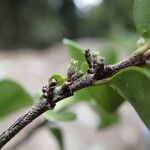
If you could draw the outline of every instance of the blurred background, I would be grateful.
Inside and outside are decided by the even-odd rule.
[[[133,0],[52,0],[0,0],[0,78],[10,78],[18,81],[29,91],[34,95],[38,93],[43,85],[45,85],[48,78],[51,74],[56,73],[65,74],[66,70],[65,69],[69,61],[69,55],[61,43],[63,38],[68,38],[76,41],[81,44],[83,48],[100,49],[107,47],[115,47],[120,53],[121,51],[120,59],[126,57],[136,46],[136,42],[140,36],[136,32],[132,16]],[[65,150],[84,150],[109,150],[113,149],[118,150],[150,150],[150,137],[149,132],[144,125],[133,108],[128,103],[124,103],[119,110],[120,117],[120,121],[114,125],[102,130],[96,130],[97,122],[97,116],[85,102],[71,107],[71,110],[77,113],[78,117],[76,121],[67,123],[59,123],[64,132]],[[35,149],[39,150],[42,149],[47,150],[49,149],[58,150],[59,148],[54,138],[43,128],[36,133],[31,139],[15,149],[18,150]],[[22,114],[27,110],[24,109],[12,114],[0,121],[0,133],[6,129]],[[31,125],[11,141],[5,148],[11,150],[12,145],[25,134],[30,128]]]
[[[107,37],[111,35],[116,29],[123,31],[134,32],[135,30],[132,17],[132,12],[133,0],[114,0],[70,0],[33,0],[12,0],[1,0],[0,3],[0,49],[11,49],[28,47],[33,48],[44,48],[49,46],[62,40],[63,37],[74,39],[78,38],[93,37]]]

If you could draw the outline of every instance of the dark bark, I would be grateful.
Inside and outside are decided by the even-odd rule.
[[[39,122],[32,127],[31,128],[23,137],[23,138],[18,141],[16,141],[18,142],[14,144],[10,149],[11,150],[17,150],[15,149],[21,146],[21,145],[26,143],[26,142],[30,140],[35,133],[42,128],[50,126],[52,122],[50,122],[47,120],[43,120]]]

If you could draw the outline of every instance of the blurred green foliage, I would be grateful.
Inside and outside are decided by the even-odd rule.
[[[145,37],[150,37],[150,1],[148,0],[135,0],[134,3],[134,19],[136,27],[140,34]]]
[[[57,127],[50,127],[49,129],[51,134],[55,137],[59,146],[60,150],[64,150],[64,142],[63,133],[61,129]]]
[[[141,118],[147,127],[150,128],[150,117],[149,119],[150,111],[150,89],[150,70],[149,66],[144,67],[146,68],[133,67],[127,68],[121,71],[113,77],[112,76],[111,83],[113,88],[117,89],[120,94],[127,100],[129,101]]]
[[[32,48],[41,48],[46,47],[54,43],[60,41],[64,37],[74,39],[72,38],[87,37],[100,37],[109,35],[112,29],[122,28],[126,30],[134,30],[132,15],[132,8],[133,0],[104,0],[98,5],[94,7],[87,11],[86,12],[86,8],[82,11],[77,8],[73,0],[31,0],[7,0],[3,1],[0,1],[0,47],[3,48],[31,47]]]
[[[25,107],[32,105],[33,103],[31,95],[18,83],[14,82],[13,80],[7,79],[2,79],[4,80],[0,80],[0,119],[2,119],[9,115],[13,114],[12,113],[17,111]]]

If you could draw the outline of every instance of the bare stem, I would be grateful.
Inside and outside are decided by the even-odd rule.
[[[0,139],[0,148],[2,148],[5,143],[6,143],[11,139],[20,131],[27,125],[31,122],[36,118],[49,109],[48,108],[47,105],[49,104],[43,99],[41,99],[40,103],[37,104],[31,108],[31,110],[24,115],[19,118],[10,128],[3,133],[1,134]]]
[[[150,44],[146,45],[145,45],[136,51],[132,55],[125,59],[113,65],[104,65],[102,60],[98,58],[92,57],[92,55],[89,50],[85,51],[85,55],[88,63],[89,65],[89,69],[87,73],[74,81],[75,80],[71,81],[72,76],[71,78],[64,83],[59,91],[55,93],[54,91],[55,81],[54,81],[48,86],[44,87],[44,89],[42,90],[44,94],[42,96],[40,100],[36,105],[31,108],[31,110],[24,115],[19,118],[16,122],[3,133],[0,136],[0,148],[1,148],[8,142],[19,132],[26,126],[35,119],[46,111],[55,107],[56,103],[65,98],[71,96],[77,91],[83,88],[89,87],[94,85],[94,83],[104,81],[109,77],[113,75],[120,70],[127,67],[132,66],[139,66],[145,64],[150,58],[150,52],[148,51],[150,48]],[[91,61],[93,62],[88,62]]]
[[[31,128],[24,136],[23,138],[18,141],[16,142],[18,143],[16,143],[12,146],[10,150],[16,150],[16,148],[17,148],[31,139],[31,138],[37,131],[38,130],[42,129],[40,128],[48,127],[48,125],[51,125],[51,121],[50,123],[49,121],[45,119],[46,120],[43,120],[39,122],[32,127]]]

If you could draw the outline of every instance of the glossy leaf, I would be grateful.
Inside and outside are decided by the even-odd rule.
[[[8,115],[13,113],[13,112],[17,111],[22,108],[29,106],[32,104],[32,99],[28,92],[21,86],[17,83],[13,81],[8,79],[5,79],[0,81],[0,119],[1,119]]]
[[[72,59],[73,57],[74,60],[78,60],[79,67],[79,69],[84,61],[85,63],[85,58],[83,53],[83,49],[80,45],[73,41],[66,39],[65,40],[64,38],[63,43],[67,49]]]
[[[134,0],[134,18],[135,24],[137,28],[137,30],[142,34],[140,35],[145,36],[150,37],[150,0]]]
[[[60,128],[52,127],[50,127],[50,131],[56,139],[59,145],[60,149],[60,150],[64,150],[64,145],[63,138],[63,134]]]
[[[51,76],[48,80],[49,84],[54,78],[57,82],[57,86],[59,86],[63,84],[65,79],[60,75],[59,74],[55,74]]]
[[[150,69],[146,68],[132,67],[125,69],[117,74],[112,78],[112,86],[117,89],[120,94],[130,102],[137,112],[141,118],[148,128],[150,128],[150,89]]]
[[[116,111],[119,106],[121,105],[124,100],[117,92],[117,90],[116,90],[111,87],[107,85],[100,85],[102,86],[97,86],[89,88],[89,91],[93,98],[96,100],[97,104],[97,105],[101,106],[104,110],[108,112],[112,112]]]

